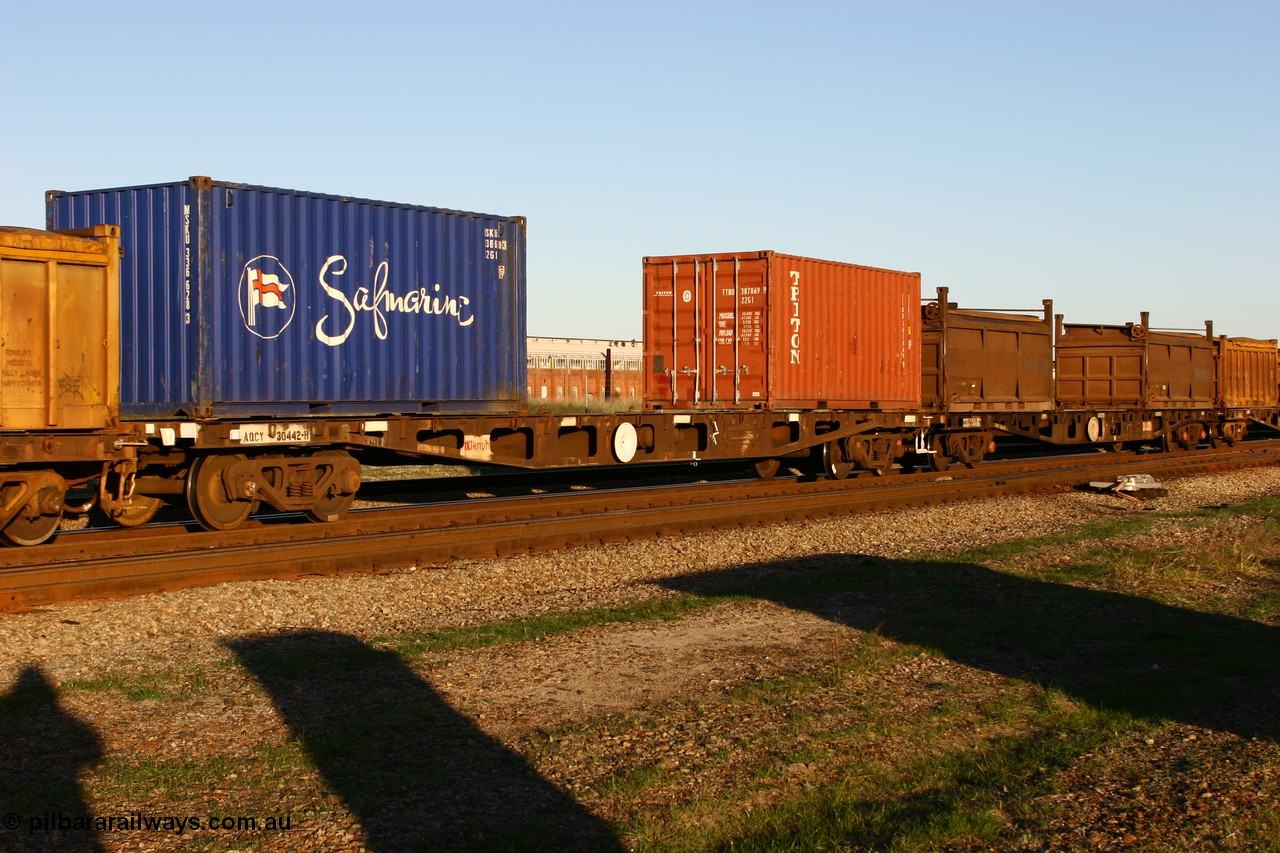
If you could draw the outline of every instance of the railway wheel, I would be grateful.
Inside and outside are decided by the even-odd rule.
[[[1210,431],[1211,446],[1217,446],[1214,440],[1219,439],[1221,443],[1229,447],[1233,447],[1245,438],[1247,431],[1247,423],[1240,421],[1223,423],[1220,428],[1220,437],[1214,432]]]
[[[958,458],[966,468],[974,469],[984,460],[987,454],[995,451],[995,442],[988,433],[975,433],[964,436],[963,452]]]
[[[765,459],[759,460],[753,463],[753,469],[756,475],[760,479],[769,479],[775,476],[781,468],[781,460],[776,459]]]
[[[1180,452],[1190,450],[1194,448],[1194,444],[1191,439],[1191,428],[1187,427],[1182,427],[1167,433],[1163,436],[1163,447],[1166,452]]]
[[[32,546],[41,544],[49,540],[57,531],[62,518],[62,511],[50,514],[27,515],[25,510],[12,519],[0,532],[0,541],[12,546]]]
[[[822,472],[827,478],[835,480],[843,480],[848,478],[853,468],[853,461],[848,459],[844,448],[839,440],[823,443],[821,450],[821,464]]]
[[[198,523],[206,529],[221,531],[233,529],[241,524],[250,514],[254,507],[254,501],[233,499],[223,475],[246,458],[240,455],[207,455],[195,460],[187,476],[185,492],[190,511]]]
[[[354,495],[335,495],[317,498],[313,506],[304,511],[306,515],[311,521],[323,523],[337,521],[347,512],[354,500]]]
[[[158,498],[134,495],[127,505],[113,508],[105,513],[110,520],[120,526],[128,528],[138,527],[149,523],[155,516],[163,504],[162,500]]]
[[[941,472],[946,471],[954,460],[953,457],[944,452],[945,444],[942,434],[933,437],[930,443],[930,449],[935,452],[927,454],[929,462],[929,467],[936,472]]]
[[[322,468],[322,476],[329,484],[325,494],[317,496],[312,506],[306,509],[305,513],[311,521],[323,523],[338,521],[345,514],[352,504],[359,486],[358,473],[352,473],[349,469],[357,463],[345,452],[324,451],[315,455],[318,467]]]

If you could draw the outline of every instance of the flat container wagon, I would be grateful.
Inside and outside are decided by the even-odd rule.
[[[920,396],[920,351],[918,345],[920,274],[795,256],[769,251],[652,257],[643,258],[644,304],[645,401],[650,409],[778,410],[782,409],[917,410]]]
[[[77,231],[52,232],[0,226],[0,431],[102,430],[118,423],[118,296],[119,230],[108,225]],[[25,456],[17,451],[5,460]]]
[[[922,402],[927,410],[951,413],[1018,411],[1047,411],[1053,409],[1053,329],[1052,300],[1043,301],[1043,316],[992,310],[963,309],[948,301],[949,288],[939,287],[936,300],[922,306],[921,340]]]
[[[1273,408],[1280,404],[1277,395],[1277,341],[1221,336],[1215,340],[1218,383],[1219,406],[1228,409]]]
[[[124,247],[121,269],[121,409],[131,418],[328,415],[386,415],[462,411],[509,411],[521,408],[526,390],[526,225],[523,219],[194,178],[174,183],[46,194],[46,213],[50,228],[82,228],[105,223],[119,226]]]
[[[1058,400],[1064,408],[1111,408],[1129,406],[1150,410],[1166,408],[1212,408],[1215,400],[1214,342],[1211,323],[1207,323],[1204,334],[1151,330],[1148,324],[1149,314],[1143,311],[1141,322],[1122,325],[1066,324],[1058,314],[1056,334],[1056,381]]]

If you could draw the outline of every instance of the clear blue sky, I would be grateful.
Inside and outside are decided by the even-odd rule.
[[[0,224],[43,226],[43,192],[166,182],[202,173],[217,179],[529,217],[529,333],[589,337],[638,337],[641,329],[640,260],[643,255],[766,249],[922,272],[926,291],[947,284],[958,302],[975,307],[1035,307],[1050,297],[1070,321],[1120,323],[1150,309],[1153,327],[1197,326],[1213,318],[1220,333],[1280,337],[1280,2],[1092,0],[981,2],[431,2],[0,2],[4,23]]]

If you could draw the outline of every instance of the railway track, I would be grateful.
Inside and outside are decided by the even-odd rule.
[[[1095,479],[1138,473],[1173,476],[1280,461],[1280,441],[1266,441],[1191,453],[1115,453],[987,463],[977,469],[837,481],[790,478],[597,488],[564,493],[492,498],[353,511],[343,522],[321,525],[300,522],[301,514],[267,517],[230,532],[208,532],[178,523],[102,533],[66,534],[50,546],[0,551],[0,610],[22,610],[62,601],[120,596],[254,579],[281,579],[439,565],[455,560],[562,549],[587,544],[745,526],[1070,487]]]

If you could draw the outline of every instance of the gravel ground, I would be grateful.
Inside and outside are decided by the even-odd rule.
[[[146,763],[181,756],[218,756],[259,767],[262,753],[351,720],[411,705],[458,729],[460,756],[445,791],[422,803],[384,801],[350,787],[345,800],[328,793],[352,782],[339,767],[306,769],[266,796],[231,772],[198,803],[183,801],[180,809],[233,809],[242,800],[299,816],[300,830],[238,844],[236,849],[359,851],[415,848],[434,833],[474,839],[522,811],[547,817],[548,844],[602,830],[601,818],[625,822],[625,799],[600,798],[601,777],[654,766],[671,778],[645,795],[666,803],[687,802],[709,786],[728,791],[749,769],[743,763],[796,725],[789,708],[764,705],[744,718],[741,703],[723,701],[726,691],[765,677],[826,673],[823,667],[848,655],[867,632],[771,601],[748,599],[668,621],[601,626],[529,642],[427,655],[412,677],[382,660],[353,680],[318,667],[296,702],[285,692],[234,668],[217,669],[217,683],[192,699],[122,702],[115,691],[81,690],[64,694],[55,724],[91,726],[99,745],[81,758]],[[51,683],[192,665],[201,671],[276,634],[286,648],[290,632],[330,632],[337,645],[333,665],[376,651],[361,645],[397,631],[431,629],[638,601],[676,593],[662,582],[697,572],[851,554],[915,558],[1050,532],[1101,519],[1237,503],[1280,490],[1280,466],[1169,481],[1169,496],[1145,502],[1085,492],[1009,498],[622,544],[365,576],[239,583],[117,600],[52,606],[24,614],[0,614],[0,667],[7,693],[24,668],[38,668]],[[1220,848],[1232,845],[1215,833],[1235,810],[1248,811],[1272,796],[1275,746],[1266,740],[1175,725],[1144,743],[1152,762],[1136,781],[1114,771],[1109,754],[1086,756],[1057,797],[1071,819],[1019,849],[1184,849],[1212,836]],[[944,682],[960,707],[998,701],[1007,691],[1035,691],[1037,686],[939,655],[906,655],[850,681],[862,695],[833,695],[825,710],[852,731],[861,713],[914,720],[936,700],[933,690]],[[34,778],[66,757],[65,735],[48,732],[13,733],[34,747],[14,758],[11,779]],[[103,850],[180,851],[204,837],[150,832],[106,835]],[[926,747],[870,734],[851,746],[865,761],[895,763]],[[173,811],[158,792],[89,803],[98,814]],[[475,754],[499,769],[527,759],[538,772],[504,771],[497,776],[517,788],[500,797],[470,776]],[[433,782],[415,763],[396,764],[397,753],[415,754],[406,744],[383,747],[365,761],[410,777],[414,791]],[[1185,774],[1175,762],[1195,736],[1226,756],[1209,771]],[[1005,733],[981,716],[962,712],[948,723],[957,739],[981,743]],[[795,761],[783,768],[783,788],[808,789],[825,784],[820,767]],[[626,726],[622,721],[661,708],[662,727]],[[0,833],[0,849],[30,849],[31,836]],[[541,733],[567,731],[568,743],[541,749]],[[437,747],[436,729],[409,729],[416,740]],[[52,834],[39,849],[64,849]],[[604,834],[597,849],[617,849]]]
[[[1169,481],[1169,496],[1142,503],[1105,494],[1073,493],[996,499],[888,513],[864,515],[580,549],[571,552],[459,563],[445,568],[414,568],[385,575],[235,583],[125,599],[50,606],[22,614],[0,614],[0,677],[8,687],[24,666],[39,665],[54,681],[88,677],[108,669],[143,668],[192,657],[227,656],[222,641],[245,635],[305,629],[339,632],[367,640],[398,631],[475,624],[586,607],[609,606],[673,593],[655,584],[697,570],[713,570],[827,554],[862,554],[892,557],[916,556],[1051,532],[1096,519],[1150,510],[1177,511],[1237,502],[1280,490],[1280,467],[1265,467]]]

